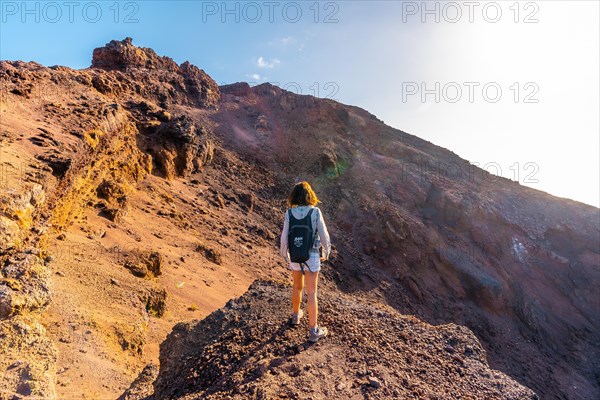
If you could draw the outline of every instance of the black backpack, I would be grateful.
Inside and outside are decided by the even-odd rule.
[[[289,220],[288,243],[288,247],[291,261],[294,262],[299,263],[303,274],[305,274],[304,267],[305,266],[310,270],[310,269],[306,263],[310,257],[310,251],[313,247],[316,235],[312,226],[311,214],[315,208],[311,208],[308,213],[304,218],[298,219],[294,217],[290,208],[288,211]]]

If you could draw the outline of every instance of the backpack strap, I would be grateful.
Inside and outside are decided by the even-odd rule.
[[[311,208],[307,214],[305,218],[309,219],[311,223],[311,227],[312,226],[312,222],[311,217],[310,219],[312,213],[314,209],[315,208]]]
[[[305,217],[310,224],[312,229],[313,243],[314,245],[314,239],[316,236],[317,231],[317,227],[316,224],[314,224],[313,225],[311,216],[314,210],[314,208],[311,208]]]
[[[312,229],[313,240],[314,240],[314,236],[316,233],[316,226],[313,226],[311,217],[312,213],[314,210],[314,208],[311,208],[307,214],[305,218],[309,221]],[[305,274],[304,269],[302,264],[311,272],[310,268],[306,262],[299,264],[301,265],[302,273]]]
[[[303,263],[300,263],[301,270],[303,275],[305,275],[305,273],[304,266],[305,268],[305,265],[309,272],[312,272],[310,268],[306,262],[301,262]]]

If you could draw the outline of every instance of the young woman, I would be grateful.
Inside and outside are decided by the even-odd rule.
[[[309,320],[309,341],[316,342],[327,335],[328,331],[325,327],[318,326],[317,321],[318,314],[317,287],[319,272],[321,268],[321,261],[328,260],[331,249],[330,238],[321,212],[317,205],[320,201],[307,181],[303,181],[296,184],[291,191],[287,200],[289,208],[285,214],[280,246],[280,253],[288,263],[293,275],[292,306],[292,325],[298,325],[303,313],[300,308],[304,287],[306,283],[307,309]],[[307,262],[303,273],[301,264],[290,261],[288,243],[289,215],[290,211],[295,219],[305,218],[312,208],[311,218],[312,226],[316,233],[315,241],[310,253],[310,258]],[[322,257],[320,253],[321,247],[323,251]]]

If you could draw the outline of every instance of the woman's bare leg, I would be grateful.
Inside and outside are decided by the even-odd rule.
[[[303,291],[304,285],[304,277],[301,271],[293,271],[293,278],[292,301],[292,306],[294,315],[299,313],[302,298]]]
[[[319,272],[306,272],[306,281],[307,303],[307,310],[309,318],[309,328],[315,328],[317,325],[318,310],[317,291],[317,287]]]

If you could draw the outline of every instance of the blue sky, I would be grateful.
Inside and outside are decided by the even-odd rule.
[[[28,2],[0,0],[0,59],[34,61],[47,65],[64,65],[79,69],[90,66],[92,50],[114,39],[133,38],[136,45],[153,48],[158,54],[170,56],[179,63],[188,60],[208,72],[219,84],[243,81],[258,83],[269,81],[299,93],[328,97],[367,109],[389,124],[449,149],[480,166],[531,187],[598,206],[600,202],[599,49],[599,3],[595,1],[481,1],[472,7],[469,2],[329,1],[227,1],[120,1]]]

